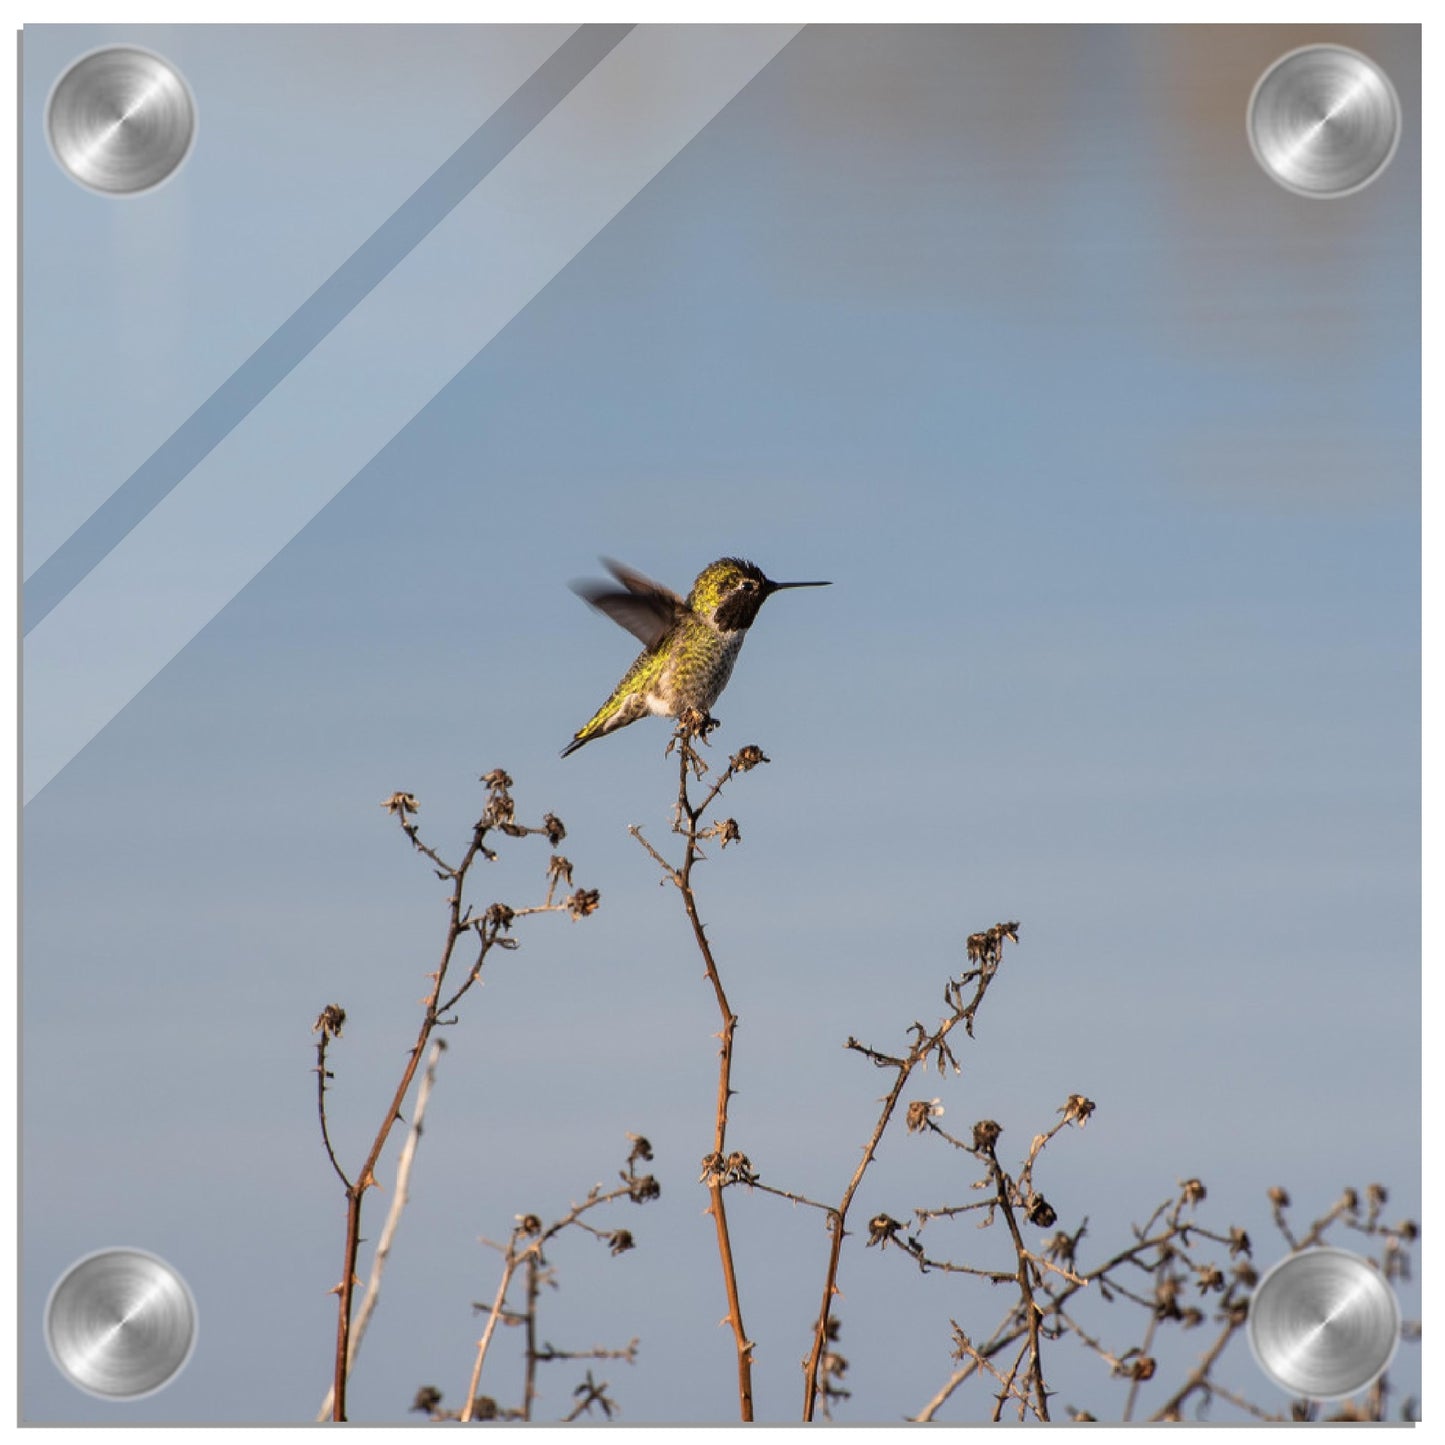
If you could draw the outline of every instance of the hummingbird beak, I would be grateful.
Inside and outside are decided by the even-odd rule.
[[[829,581],[774,582],[768,579],[764,585],[764,595],[768,596],[777,591],[799,588],[828,586],[833,584]]]

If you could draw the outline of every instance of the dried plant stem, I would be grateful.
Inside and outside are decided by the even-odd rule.
[[[1150,1357],[1159,1322],[1158,1310],[1151,1309],[1143,1337],[1138,1348],[1139,1356]],[[1139,1374],[1134,1374],[1130,1381],[1121,1418],[1124,1423],[1132,1423],[1133,1411],[1143,1382]],[[1161,1263],[1160,1269],[1167,1267],[1167,1260]]]
[[[1002,1388],[995,1400],[995,1405],[990,1418],[991,1423],[998,1423],[1001,1419],[1004,1404],[1010,1396],[1016,1395],[1015,1381],[1020,1367],[1028,1350],[1027,1341],[1017,1353],[1007,1376],[1001,1379]],[[998,1379],[997,1372],[990,1368],[990,1372]],[[1017,1396],[1023,1401],[1027,1397]]]
[[[1243,1312],[1227,1317],[1219,1334],[1181,1387],[1149,1417],[1151,1421],[1176,1420],[1186,1399],[1197,1391],[1218,1389],[1209,1378],[1210,1372],[1233,1337],[1246,1321]],[[1134,1401],[1131,1390],[1131,1406]]]
[[[874,1160],[877,1147],[912,1071],[911,1065],[900,1066],[857,1167],[845,1190],[839,1205],[828,1209],[828,1229],[830,1236],[830,1248],[822,1299],[811,1348],[805,1363],[805,1396],[803,1421],[813,1421],[819,1387],[819,1368],[826,1347],[833,1296],[837,1293],[837,1278],[848,1210],[868,1167]]]
[[[466,1402],[459,1415],[460,1421],[464,1423],[471,1421],[484,1362],[497,1324],[502,1314],[507,1292],[516,1269],[522,1260],[533,1256],[540,1247],[540,1243],[536,1243],[518,1256],[512,1248],[507,1251],[502,1274],[477,1351],[468,1387]]]
[[[538,1354],[536,1334],[537,1308],[540,1285],[540,1260],[537,1254],[528,1254],[525,1279],[526,1293],[525,1334],[525,1370],[522,1413],[523,1421],[531,1421],[533,1404],[536,1394],[536,1377]]]
[[[1022,1348],[1016,1359],[1014,1367],[1007,1379],[998,1372],[990,1361],[971,1342],[956,1321],[951,1322],[958,1348],[956,1353],[968,1356],[969,1362],[963,1372],[966,1376],[981,1368],[998,1381],[1003,1388],[1003,1392],[998,1398],[1000,1406],[1002,1402],[1012,1390],[1012,1382],[1023,1354]],[[1000,1418],[997,1410],[992,1418],[996,1421]]]
[[[710,1200],[707,1212],[713,1217],[728,1306],[728,1319],[735,1341],[740,1419],[746,1423],[754,1419],[751,1372],[753,1347],[744,1326],[723,1193],[726,1137],[731,1090],[731,1073],[737,1016],[731,1008],[697,906],[691,878],[699,854],[698,829],[703,813],[733,772],[727,769],[703,802],[694,809],[687,794],[690,747],[685,741],[679,749],[679,807],[687,821],[685,857],[676,879],[699,951],[703,959],[707,978],[713,989],[720,1018],[719,1066],[712,1153],[716,1165],[706,1174]]]
[[[1291,1241],[1291,1249],[1297,1251],[1321,1243],[1328,1229],[1338,1220],[1354,1213],[1358,1203],[1354,1190],[1347,1190],[1343,1196],[1322,1216],[1314,1221],[1307,1233],[1297,1242]]]
[[[1042,1313],[1035,1300],[1031,1275],[1032,1261],[1019,1229],[1010,1195],[1007,1178],[996,1157],[995,1144],[989,1143],[984,1150],[992,1171],[997,1190],[997,1199],[1011,1236],[1018,1264],[1017,1279],[1019,1285],[1027,1335],[1028,1366],[1026,1376],[1028,1390],[1020,1403],[1020,1417],[1027,1400],[1027,1392],[1033,1392],[1035,1413],[1045,1423],[1050,1419],[1045,1388],[1039,1332]],[[1030,1169],[1036,1154],[1030,1155]]]
[[[425,1112],[435,1080],[438,1061],[446,1046],[442,1039],[433,1041],[416,1099],[411,1125],[398,1160],[397,1173],[391,1204],[376,1246],[371,1272],[350,1333],[346,1369],[349,1377],[379,1296],[381,1279],[409,1194],[409,1180],[423,1128]],[[317,1415],[317,1421],[324,1421],[331,1416],[334,1397],[334,1386],[328,1392]]]
[[[448,871],[456,887],[448,900],[449,920],[445,942],[431,992],[426,1001],[421,1025],[384,1119],[375,1136],[358,1177],[346,1187],[347,1213],[343,1269],[339,1290],[338,1325],[334,1366],[332,1419],[337,1422],[346,1420],[346,1391],[357,1255],[359,1250],[362,1203],[367,1189],[376,1186],[374,1168],[395,1124],[400,1120],[402,1107],[439,1016],[438,1003],[449,965],[460,937],[473,928],[473,922],[462,918],[463,882],[470,867],[484,847],[479,834],[474,837],[460,865]],[[483,945],[477,968],[488,947],[488,935],[482,925]]]
[[[389,1104],[357,1176],[349,1179],[332,1150],[326,1113],[326,1036],[338,1036],[346,1014],[334,1005],[325,1010],[315,1025],[323,1037],[318,1049],[319,1089],[318,1096],[322,1133],[328,1156],[346,1194],[346,1222],[342,1277],[338,1287],[338,1316],[333,1371],[331,1419],[346,1420],[346,1387],[351,1358],[352,1318],[363,1201],[367,1190],[377,1186],[375,1167],[395,1125],[435,1028],[455,1022],[452,1009],[476,982],[493,947],[514,948],[517,943],[507,936],[515,918],[524,914],[566,911],[579,918],[595,910],[599,898],[595,891],[579,890],[561,902],[553,902],[558,881],[571,876],[571,863],[555,855],[550,862],[548,894],[543,904],[518,910],[496,902],[478,916],[462,903],[468,874],[479,857],[492,862],[498,855],[486,845],[486,834],[495,829],[511,837],[542,834],[555,846],[566,833],[559,820],[547,813],[540,827],[525,827],[515,822],[510,777],[501,769],[493,769],[480,780],[488,786],[488,803],[459,864],[452,866],[420,838],[418,826],[409,819],[419,808],[412,794],[397,791],[381,805],[395,817],[414,849],[432,862],[439,877],[452,888],[447,900],[448,922],[441,956],[425,1000],[419,1029]],[[478,951],[463,979],[445,997],[448,972],[461,939],[474,934]]]
[[[701,820],[724,786],[738,773],[766,760],[760,749],[751,746],[733,757],[699,804],[693,805],[688,790],[689,773],[701,777],[707,766],[692,745],[692,738],[706,732],[710,719],[699,728],[683,720],[670,746],[678,750],[679,785],[673,830],[683,837],[686,844],[682,866],[673,866],[634,826],[629,830],[682,894],[685,910],[714,995],[720,1019],[718,1079],[712,1152],[705,1158],[703,1179],[709,1191],[708,1213],[713,1217],[728,1308],[726,1319],[733,1333],[736,1353],[740,1420],[753,1421],[752,1346],[744,1325],[723,1191],[726,1183],[738,1175],[730,1172],[726,1145],[735,1031],[739,1019],[731,1007],[698,908],[692,882],[693,865],[701,858]]]
[[[1167,1201],[1154,1213],[1145,1229],[1138,1231],[1135,1243],[1118,1251],[1105,1262],[1082,1275],[1076,1275],[1056,1294],[1046,1288],[1053,1313],[1062,1317],[1064,1305],[1080,1290],[1099,1280],[1107,1278],[1112,1270],[1127,1262],[1136,1261],[1141,1254],[1169,1246],[1176,1237],[1176,1227],[1172,1225],[1157,1236],[1148,1233],[1167,1207]],[[915,1423],[926,1423],[933,1420],[938,1410],[978,1367],[971,1358],[969,1363],[954,1372],[938,1391],[912,1419]],[[1014,1324],[1018,1312],[1013,1310],[988,1342],[970,1353],[987,1360],[1026,1334],[1026,1327]],[[1088,1345],[1103,1353],[1076,1325],[1073,1332]],[[1115,1281],[1110,1287],[1124,1293]],[[1107,1356],[1110,1364],[1118,1364],[1113,1356]]]
[[[315,1026],[318,1035],[316,1072],[318,1081],[317,1106],[323,1144],[333,1169],[344,1188],[350,1189],[350,1182],[337,1157],[330,1136],[326,1104],[327,1081],[333,1076],[327,1068],[327,1053],[331,1039],[339,1036],[344,1013],[333,1006],[319,1017]]]
[[[819,1371],[827,1347],[832,1301],[837,1292],[837,1279],[848,1210],[895,1111],[901,1095],[915,1069],[933,1055],[941,1074],[949,1064],[957,1070],[947,1037],[960,1022],[971,1036],[975,1015],[997,971],[1005,938],[1017,938],[1017,924],[1001,925],[976,938],[987,942],[974,953],[975,940],[970,941],[971,955],[979,966],[948,985],[944,996],[951,1010],[930,1036],[920,1023],[912,1026],[914,1041],[906,1054],[900,1057],[885,1054],[850,1038],[845,1046],[864,1055],[879,1068],[893,1068],[895,1077],[858,1164],[837,1207],[827,1209],[830,1246],[820,1308],[814,1328],[812,1345],[804,1364],[805,1382],[803,1421],[813,1421],[820,1389]],[[973,982],[973,996],[965,1000],[964,987]]]
[[[604,1192],[599,1183],[581,1203],[574,1203],[566,1214],[545,1227],[536,1215],[520,1215],[506,1246],[496,1245],[505,1258],[501,1278],[488,1312],[469,1383],[466,1403],[456,1418],[463,1423],[473,1419],[482,1370],[497,1324],[501,1319],[525,1325],[525,1378],[523,1407],[512,1416],[529,1421],[536,1396],[536,1367],[540,1361],[577,1358],[635,1358],[638,1341],[634,1339],[625,1350],[557,1351],[549,1345],[538,1346],[536,1334],[537,1305],[542,1283],[550,1275],[542,1252],[547,1243],[574,1225],[611,1246],[614,1255],[633,1247],[627,1231],[605,1231],[592,1226],[582,1216],[623,1197],[640,1204],[656,1198],[660,1192],[654,1176],[637,1174],[637,1162],[652,1160],[651,1146],[641,1136],[630,1135],[633,1145],[620,1186]],[[526,1265],[526,1311],[521,1314],[506,1311],[506,1297],[518,1268]]]
[[[1278,1421],[1281,1417],[1277,1415],[1272,1415],[1244,1397],[1215,1381],[1208,1381],[1208,1387],[1211,1393],[1225,1400],[1237,1408],[1262,1421]],[[1381,1418],[1377,1411],[1376,1418]]]
[[[947,1401],[959,1386],[963,1384],[979,1367],[986,1357],[979,1355],[953,1373],[910,1421],[917,1423],[928,1423],[933,1421],[938,1411]]]

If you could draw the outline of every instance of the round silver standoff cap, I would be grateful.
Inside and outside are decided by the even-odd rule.
[[[1258,81],[1251,96],[1247,116],[1249,140],[1260,165],[1278,184],[1300,195],[1325,199],[1347,195],[1369,184],[1385,169],[1396,151],[1401,131],[1400,103],[1392,83],[1382,69],[1363,54],[1339,45],[1317,44],[1290,51],[1270,66]]]
[[[1288,1256],[1263,1275],[1251,1298],[1247,1333],[1257,1361],[1267,1375],[1289,1393],[1319,1400],[1342,1399],[1370,1385],[1389,1364],[1401,1334],[1399,1303],[1391,1286],[1368,1260],[1345,1250],[1318,1246]]]
[[[162,1259],[140,1250],[115,1247],[89,1255],[72,1266],[54,1287],[47,1305],[45,1327],[47,1345],[58,1368],[82,1391],[108,1399],[133,1399],[157,1391],[170,1382],[186,1363],[195,1344],[197,1316],[194,1301],[182,1277]]]
[[[172,174],[186,157],[195,135],[196,113],[193,98],[183,78],[164,58],[132,46],[113,46],[87,54],[70,67],[57,82],[48,101],[46,124],[51,147],[60,165],[81,185],[111,195],[131,194],[153,188]]]

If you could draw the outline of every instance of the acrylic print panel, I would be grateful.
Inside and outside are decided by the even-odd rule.
[[[332,1387],[350,1184],[361,1194],[354,1314],[385,1238],[386,1270],[344,1398],[354,1422],[420,1423],[427,1414],[729,1421],[1235,1420],[1417,1409],[1419,1345],[1406,1338],[1380,1383],[1298,1406],[1250,1350],[1249,1301],[1291,1246],[1325,1245],[1381,1265],[1407,1337],[1419,1313],[1419,29],[1409,26],[26,26],[23,35],[24,909],[21,1007],[22,1417],[34,1423],[306,1422]],[[600,555],[685,596],[717,559],[747,558],[770,580],[830,580],[726,614],[738,568],[708,577],[689,604],[648,598],[625,611],[668,680],[744,635],[694,804],[755,743],[770,761],[726,780],[688,838],[670,719],[646,717],[560,760],[643,645],[567,584],[605,576]],[[1302,46],[1306,87],[1246,118],[1257,82]],[[444,1039],[404,1192],[398,1174],[423,1074]],[[420,1038],[417,1072],[363,1192],[363,1168]],[[730,1044],[726,1134],[718,1135],[719,1035]],[[684,905],[692,900],[726,1001],[714,990]]]

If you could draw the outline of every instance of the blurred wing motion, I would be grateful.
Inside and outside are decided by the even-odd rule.
[[[604,563],[626,590],[619,590],[604,583],[573,583],[574,592],[641,640],[648,649],[656,648],[668,632],[688,610],[685,602],[668,588],[611,559],[603,558]]]

